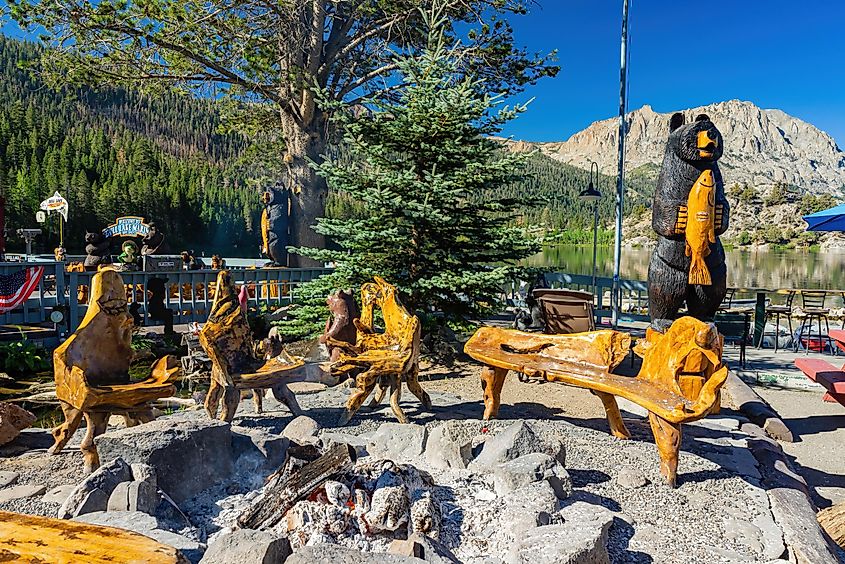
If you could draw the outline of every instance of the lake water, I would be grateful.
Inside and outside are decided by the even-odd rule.
[[[795,250],[766,250],[748,251],[733,250],[727,252],[728,287],[797,288],[819,288],[845,290],[845,251],[827,251],[815,252]],[[553,267],[558,271],[573,274],[592,275],[592,246],[562,245],[547,248],[527,261],[528,265]],[[621,278],[646,281],[651,249],[622,249]],[[597,275],[611,277],[613,272],[613,247],[599,247],[597,255]]]

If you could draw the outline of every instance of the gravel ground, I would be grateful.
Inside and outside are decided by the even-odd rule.
[[[658,471],[658,459],[648,423],[638,415],[623,413],[634,440],[620,441],[607,434],[602,404],[586,391],[555,384],[523,384],[510,376],[503,389],[501,419],[526,418],[542,432],[565,436],[567,464],[576,492],[566,503],[579,500],[603,506],[616,513],[608,547],[614,562],[698,563],[703,562],[767,562],[782,553],[780,532],[771,519],[768,501],[757,480],[735,420],[724,417],[685,427],[679,469],[679,488],[668,489]],[[422,425],[449,419],[479,420],[483,410],[477,366],[460,364],[456,369],[429,368],[420,379],[435,403],[434,413],[422,413],[414,397],[406,391],[403,395],[403,407],[411,420]],[[82,456],[78,449],[81,430],[62,454],[50,457],[41,449],[14,458],[0,458],[0,469],[20,472],[18,484],[42,484],[49,488],[82,480]],[[212,534],[222,512],[231,512],[255,482],[234,487],[230,484],[193,503],[191,513],[208,515],[206,533]],[[326,428],[334,427],[349,390],[344,385],[299,397],[304,411]],[[253,415],[251,402],[244,400],[235,423],[279,432],[292,418],[274,399],[266,398],[264,415]],[[380,424],[395,420],[388,405],[374,411],[362,410],[342,431],[358,435],[376,430]],[[59,505],[42,503],[39,496],[0,504],[0,509],[53,516]],[[634,490],[616,482],[621,469],[631,469],[651,482]],[[176,414],[180,417],[204,417],[200,410]]]

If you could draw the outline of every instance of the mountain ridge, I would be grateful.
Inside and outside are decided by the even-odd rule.
[[[724,155],[720,161],[727,187],[735,183],[764,187],[780,182],[804,190],[818,190],[838,196],[845,194],[845,155],[830,135],[811,124],[777,109],[763,109],[750,102],[735,99],[681,110],[689,122],[700,113],[707,113],[722,133],[725,142]],[[587,169],[591,160],[595,160],[602,172],[613,174],[617,165],[618,119],[612,118],[597,121],[563,141],[532,144],[549,157]],[[626,114],[626,172],[647,164],[659,164],[662,160],[671,112],[656,113],[649,104]]]

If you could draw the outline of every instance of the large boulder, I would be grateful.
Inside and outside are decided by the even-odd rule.
[[[240,564],[275,564],[283,562],[291,553],[291,546],[287,539],[267,532],[245,529],[239,529],[216,538],[209,546],[202,559],[200,564],[228,564],[236,562]]]
[[[101,458],[105,459],[119,457],[128,462],[147,464],[155,469],[158,487],[179,503],[191,498],[200,492],[219,483],[231,475],[233,470],[232,451],[232,433],[228,424],[217,420],[198,419],[194,420],[176,419],[160,419],[149,423],[105,433],[96,439],[97,448]]]
[[[560,513],[564,520],[564,524],[545,525],[528,530],[518,536],[504,560],[508,564],[610,564],[610,559],[607,550],[608,531],[613,521],[612,513],[603,507],[582,502],[577,502],[563,509]]]
[[[329,544],[321,544],[301,548],[285,560],[285,564],[425,564],[426,561],[418,558],[388,554],[363,552],[355,549]]]
[[[7,444],[16,438],[22,430],[32,425],[36,420],[36,416],[30,412],[11,403],[5,402],[0,402],[0,445]]]
[[[121,458],[116,458],[109,463],[101,466],[82,481],[68,496],[58,511],[58,519],[69,519],[87,513],[106,510],[109,497],[119,483],[132,480],[131,467]]]
[[[509,426],[502,431],[490,437],[486,440],[480,453],[469,465],[469,469],[475,471],[493,469],[504,463],[528,454],[537,453],[546,453],[562,465],[565,465],[565,448],[563,442],[556,437],[549,438],[538,435],[529,424],[523,421],[518,421]]]

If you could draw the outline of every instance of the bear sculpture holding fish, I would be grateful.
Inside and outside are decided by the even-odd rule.
[[[668,142],[652,205],[652,227],[658,236],[649,267],[649,309],[652,329],[663,333],[677,316],[685,302],[689,315],[704,321],[712,321],[726,293],[726,274],[725,253],[719,238],[728,228],[729,204],[725,196],[722,177],[717,162],[723,151],[722,136],[708,116],[702,113],[691,123],[685,124],[684,114],[675,113],[670,121]]]

